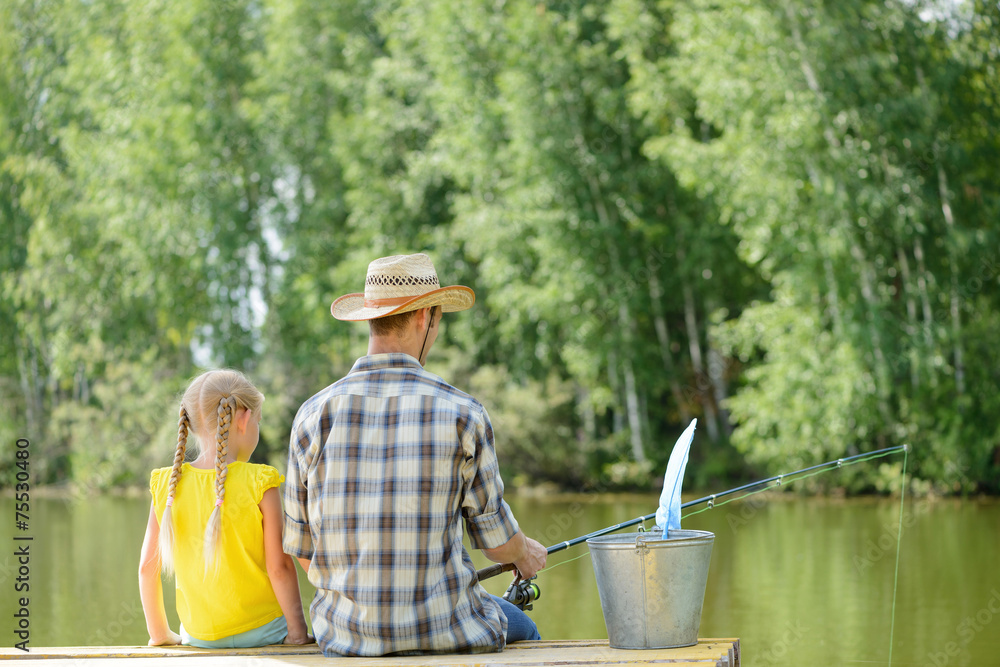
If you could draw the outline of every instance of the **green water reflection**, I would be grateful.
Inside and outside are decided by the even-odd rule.
[[[740,637],[747,665],[886,663],[888,659],[899,501],[778,498],[764,501],[746,500],[686,518],[683,526],[716,533],[700,636]],[[1000,504],[994,501],[913,501],[905,505],[895,616],[893,664],[993,665],[1000,650],[1000,572],[996,567],[1000,544]],[[149,502],[141,498],[99,497],[79,502],[34,497],[31,508],[30,541],[30,626],[32,646],[119,644],[144,644],[147,638],[139,601],[136,568]],[[583,544],[551,556],[548,569],[538,578],[543,593],[532,613],[544,638],[607,637],[589,556]],[[525,532],[548,545],[654,511],[656,495],[514,497],[508,498]],[[0,646],[13,646],[17,563],[14,553],[12,499],[1,497],[0,563]],[[510,578],[507,573],[487,582],[488,590],[501,595]],[[312,590],[302,577],[303,598],[308,605]],[[172,590],[165,594],[175,630]],[[477,566],[487,562],[474,552]]]

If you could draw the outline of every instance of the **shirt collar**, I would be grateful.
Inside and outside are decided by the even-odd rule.
[[[350,372],[366,372],[394,368],[402,369],[406,368],[419,371],[423,369],[418,360],[409,354],[397,352],[398,353],[386,353],[373,355],[369,355],[359,358],[354,364]]]

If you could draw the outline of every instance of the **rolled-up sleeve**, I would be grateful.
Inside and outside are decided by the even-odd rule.
[[[303,459],[305,451],[301,444],[303,437],[303,425],[298,416],[293,424],[289,445],[288,466],[285,477],[284,496],[284,512],[283,549],[285,553],[297,558],[312,559],[314,548],[308,514],[308,490],[307,483],[308,467]],[[304,438],[308,443],[308,436]]]
[[[503,545],[516,535],[519,530],[517,522],[503,497],[504,489],[495,450],[493,431],[486,409],[480,408],[480,414],[473,414],[461,435],[462,445],[466,455],[462,476],[466,486],[462,504],[462,510],[471,544],[476,549],[492,549]]]

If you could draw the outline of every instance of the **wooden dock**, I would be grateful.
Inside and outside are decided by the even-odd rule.
[[[521,642],[510,645],[501,653],[430,655],[399,657],[365,658],[359,657],[325,658],[315,644],[304,646],[270,646],[261,648],[228,650],[187,647],[79,647],[33,648],[27,653],[11,648],[0,648],[0,660],[45,660],[38,667],[57,667],[70,664],[79,665],[79,660],[89,660],[96,665],[103,664],[110,667],[141,664],[150,667],[226,667],[238,665],[262,665],[273,664],[333,667],[403,666],[426,667],[521,667],[575,665],[636,665],[665,664],[674,667],[686,665],[701,667],[740,667],[739,639],[700,639],[696,646],[674,649],[654,649],[638,650],[609,648],[607,640],[562,640]]]

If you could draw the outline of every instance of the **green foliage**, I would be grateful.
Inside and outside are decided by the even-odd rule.
[[[553,481],[568,488],[578,488],[588,477],[587,463],[574,423],[573,387],[570,383],[553,376],[544,381],[530,380],[521,384],[515,382],[506,368],[497,366],[482,366],[474,372],[469,381],[468,391],[486,405],[497,437],[497,452],[505,473],[515,483],[536,484],[542,481]]]
[[[367,262],[385,254],[428,251],[445,282],[469,284],[478,293],[475,309],[449,318],[430,367],[482,400],[493,417],[506,478],[518,481],[607,488],[655,486],[676,436],[694,416],[700,420],[689,480],[707,486],[900,443],[913,444],[912,467],[925,488],[947,493],[1000,492],[999,380],[992,334],[1000,323],[1000,195],[994,174],[1000,153],[1000,12],[995,3],[805,2],[631,0],[536,4],[398,0],[332,4],[308,0],[167,3],[124,0],[14,2],[0,6],[0,317],[0,397],[9,408],[0,419],[0,470],[8,471],[14,438],[27,436],[38,446],[38,482],[73,481],[88,490],[144,481],[149,467],[165,464],[178,389],[202,366],[231,365],[251,372],[267,396],[258,460],[281,462],[299,402],[345,373],[365,348],[366,329],[332,321],[328,306],[337,295],[359,290]],[[892,492],[893,469],[853,470],[836,482],[853,491]]]
[[[730,321],[719,327],[718,333],[723,349],[747,362],[762,349],[767,353],[744,373],[744,386],[729,402],[732,416],[741,427],[734,433],[734,444],[751,462],[763,464],[768,470],[795,469],[841,456],[846,444],[864,440],[869,435],[866,431],[874,417],[870,398],[874,395],[874,380],[853,348],[822,329],[816,309],[794,305],[789,294],[779,294],[774,302],[750,307],[740,319]]]
[[[77,494],[83,495],[133,483],[147,483],[150,469],[171,465],[177,441],[176,405],[184,388],[183,379],[176,378],[171,371],[157,368],[150,354],[148,359],[129,364],[116,364],[93,386],[90,400],[85,404],[75,401],[63,403],[54,410],[48,436],[57,445],[48,457],[38,462],[46,468],[35,472],[39,481],[69,481]]]

